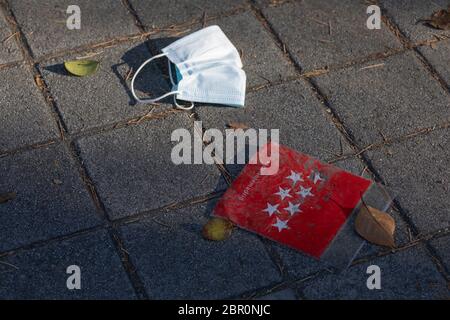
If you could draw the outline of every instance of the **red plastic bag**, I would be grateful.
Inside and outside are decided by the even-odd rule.
[[[283,146],[274,145],[269,143],[259,151],[243,170],[218,203],[213,215],[228,219],[240,227],[296,249],[319,259],[324,253],[359,203],[363,195],[373,183],[369,180],[354,175],[335,166],[324,163],[307,155],[295,151]],[[271,149],[279,151],[279,169],[274,175],[261,175],[261,168],[265,166],[258,160],[263,155],[267,155]]]

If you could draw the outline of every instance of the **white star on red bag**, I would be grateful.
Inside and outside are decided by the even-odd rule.
[[[294,204],[291,202],[289,202],[288,205],[288,207],[284,208],[284,210],[288,211],[291,216],[298,212],[302,212],[300,208],[300,204]]]
[[[312,187],[305,187],[300,185],[299,191],[292,190],[296,194],[300,196],[297,203],[294,201],[289,201],[287,206],[283,208],[291,217],[298,213],[301,213],[302,211],[300,207],[302,202],[305,198],[309,196],[313,196]],[[281,202],[287,198],[293,198],[291,194],[290,195],[291,189],[289,188],[279,187],[279,191],[274,194],[279,196]],[[306,181],[302,178],[302,174],[291,170],[291,174],[285,178],[292,181],[294,188],[297,182],[302,182]],[[267,203],[267,207],[263,211],[268,213],[270,217],[276,213],[281,215],[281,213],[278,209],[280,203],[272,205],[271,203]],[[272,226],[277,228],[279,232],[285,229],[289,229],[287,224],[289,220],[283,220],[276,216],[276,223],[272,224]],[[322,180],[319,173],[316,173],[313,178],[315,182]]]
[[[276,219],[276,223],[271,226],[277,227],[279,232],[280,232],[284,229],[289,229],[288,224],[287,226],[287,221],[284,221],[280,219],[277,217]]]
[[[291,189],[287,188],[289,189],[284,189],[280,187],[279,188],[279,192],[275,193],[276,194],[280,196],[281,200],[283,200],[287,197],[293,197],[290,195],[290,191]]]
[[[306,188],[305,188],[301,186],[300,187],[300,191],[295,193],[298,194],[304,198],[306,198],[308,196],[313,196],[313,192],[312,194],[311,191],[312,187]]]
[[[324,180],[320,175],[320,173],[316,172],[315,174],[314,172],[313,183],[315,184],[319,181],[324,181]]]
[[[267,203],[267,208],[263,210],[263,211],[268,213],[270,217],[271,216],[276,212],[279,212],[277,208],[278,208],[279,204],[273,205],[269,203]]]
[[[302,176],[301,172],[300,174],[292,170],[291,169],[291,174],[286,178],[292,180],[293,184],[294,187],[295,185],[298,181],[304,181],[302,177]]]

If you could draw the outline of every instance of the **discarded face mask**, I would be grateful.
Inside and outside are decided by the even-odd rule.
[[[236,107],[243,107],[245,101],[246,75],[242,68],[242,64],[239,53],[230,41],[218,26],[210,26],[180,39],[162,49],[162,53],[154,56],[143,63],[136,72],[131,83],[132,94],[137,101],[143,103],[153,103],[173,94],[175,104],[178,108],[188,110],[194,108],[194,102],[221,104]],[[154,99],[148,98],[142,99],[137,96],[134,89],[134,81],[145,65],[156,59],[164,56],[168,58],[170,80],[172,84],[172,91]],[[192,102],[188,108],[177,103],[177,99]],[[176,75],[176,81],[172,76],[171,63],[175,65]]]

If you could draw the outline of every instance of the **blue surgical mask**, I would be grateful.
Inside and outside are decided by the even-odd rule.
[[[136,101],[144,103],[152,103],[160,100],[173,94],[175,105],[181,109],[192,109],[195,102],[221,104],[236,107],[243,107],[245,101],[246,75],[242,68],[242,63],[238,51],[218,26],[210,26],[187,36],[162,49],[162,53],[155,56],[144,62],[136,72],[131,83],[131,89]],[[157,58],[166,56],[169,61],[169,73],[172,85],[172,91],[153,99],[149,98],[143,99],[137,97],[134,88],[134,82],[138,74],[145,65]],[[185,107],[178,104],[177,99],[191,102],[191,107]],[[175,66],[176,73],[176,79],[172,76],[171,63]]]

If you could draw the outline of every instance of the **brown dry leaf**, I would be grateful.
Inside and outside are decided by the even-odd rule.
[[[42,77],[40,75],[36,75],[35,78],[35,82],[37,86],[41,89],[44,87],[44,83]]]
[[[244,123],[235,122],[231,122],[227,124],[227,127],[235,130],[239,129],[243,129],[244,130],[249,129],[249,126]]]
[[[368,241],[375,244],[390,247],[392,248],[395,247],[394,230],[395,232],[395,222],[393,218],[388,214],[377,209],[364,205],[359,212],[356,218],[355,223],[355,227],[358,234]]]
[[[203,237],[206,239],[214,241],[222,241],[226,239],[231,235],[233,228],[233,224],[226,220],[218,218],[212,218],[204,225],[202,233]]]
[[[16,193],[14,192],[8,192],[10,193],[0,194],[0,204],[3,203],[5,203],[9,201],[14,199],[16,197]]]
[[[450,30],[450,5],[448,10],[443,9],[435,12],[431,15],[430,19],[426,19],[422,20],[433,27],[437,29],[446,30]]]

